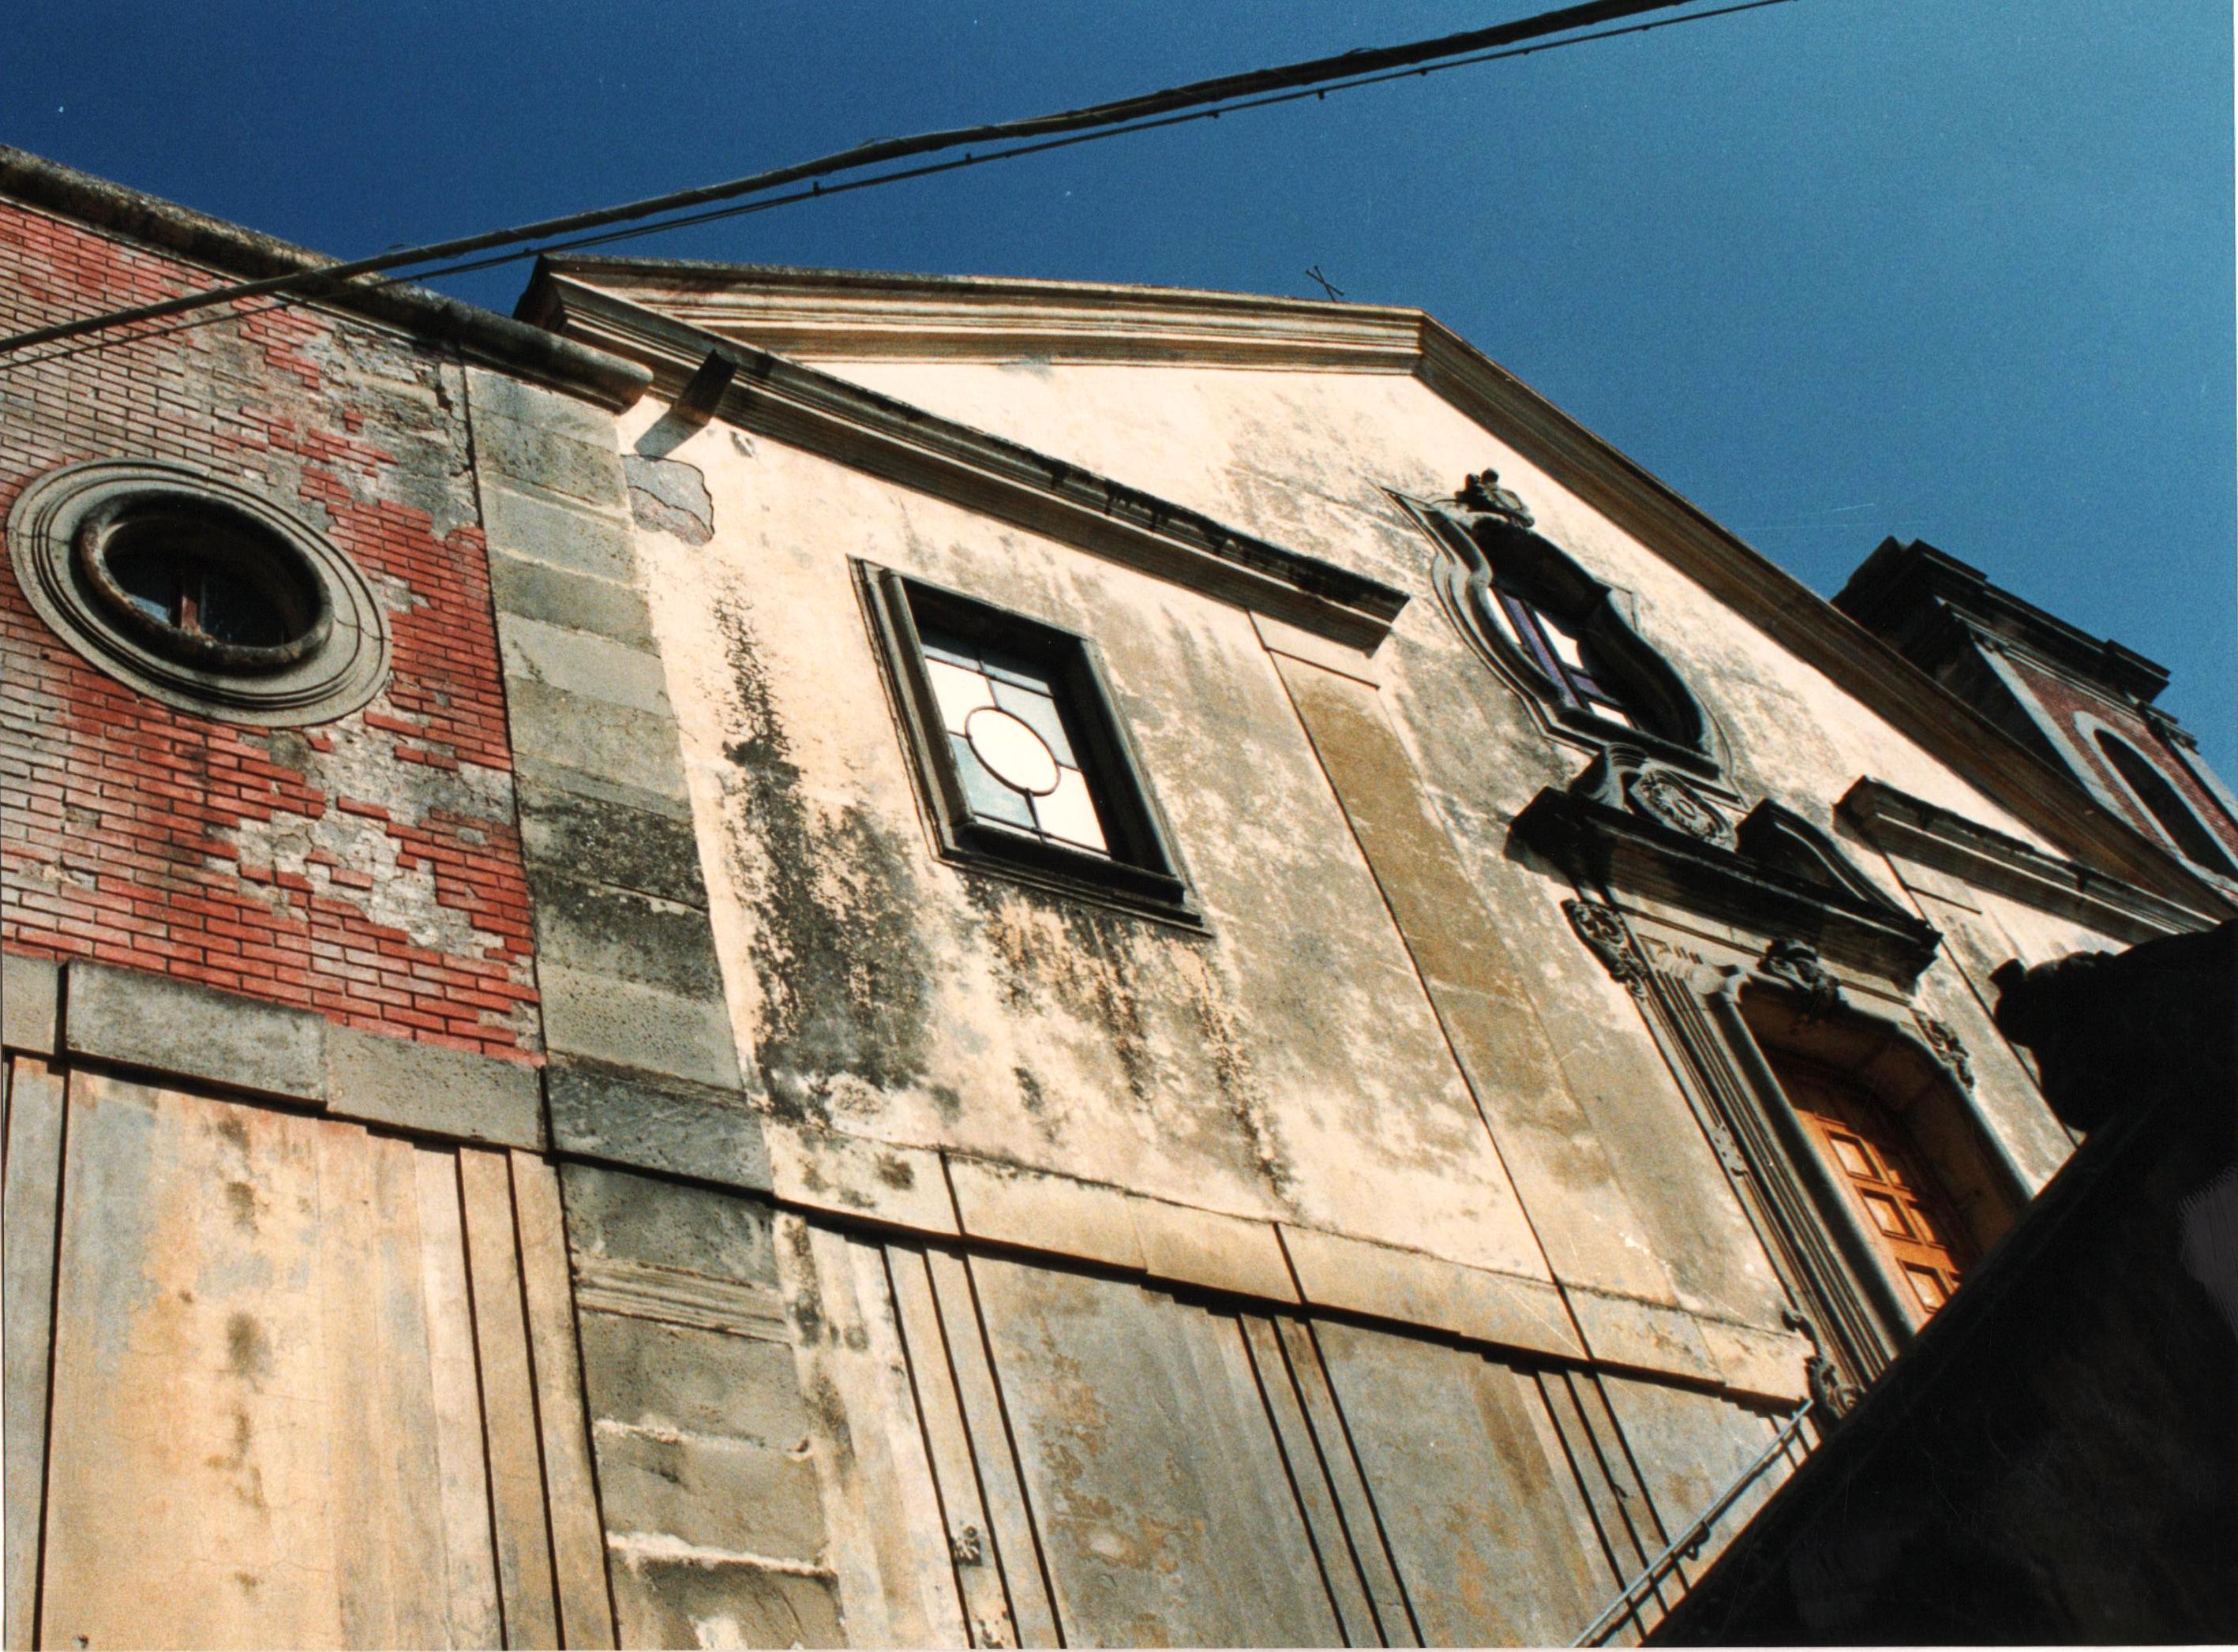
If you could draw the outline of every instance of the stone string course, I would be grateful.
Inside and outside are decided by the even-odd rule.
[[[332,536],[371,577],[387,609],[395,645],[394,679],[365,711],[311,730],[268,731],[230,726],[170,710],[112,681],[59,643],[29,607],[10,568],[0,573],[0,934],[11,949],[152,970],[318,1013],[354,1028],[533,1062],[541,1052],[527,895],[517,830],[484,539],[474,506],[458,367],[426,348],[326,314],[268,309],[39,355],[0,377],[0,515],[30,479],[63,464],[104,456],[156,456],[223,467]],[[10,330],[189,290],[209,277],[84,228],[13,205],[0,209],[0,323]]]

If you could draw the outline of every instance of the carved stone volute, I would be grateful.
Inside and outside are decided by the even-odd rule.
[[[1729,849],[1735,846],[1734,830],[1727,818],[1698,786],[1636,747],[1616,743],[1602,750],[1569,786],[1571,794],[1608,808],[1625,809],[1638,817],[1698,842]]]
[[[1592,902],[1574,899],[1564,902],[1563,909],[1578,935],[1600,961],[1612,978],[1635,994],[1645,991],[1648,968],[1636,949],[1619,915],[1611,908]]]
[[[1782,1310],[1782,1323],[1789,1329],[1798,1332],[1811,1344],[1812,1351],[1805,1361],[1806,1384],[1823,1431],[1839,1423],[1863,1396],[1860,1387],[1843,1378],[1839,1370],[1824,1353],[1817,1325],[1810,1317],[1787,1306]]]
[[[1839,981],[1827,970],[1815,948],[1802,941],[1778,938],[1769,944],[1759,965],[1765,973],[1800,989],[1806,997],[1805,1020],[1823,1020],[1844,1003]]]
[[[1729,849],[1734,844],[1733,829],[1722,813],[1697,788],[1670,769],[1645,764],[1628,776],[1626,788],[1627,798],[1634,810],[1673,830],[1702,842]]]
[[[1928,1046],[1963,1087],[1970,1089],[1973,1084],[1970,1054],[1957,1032],[1945,1022],[1915,1009],[1913,1018]]]

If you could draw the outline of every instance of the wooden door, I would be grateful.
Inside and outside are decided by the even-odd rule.
[[[1852,1197],[1867,1228],[1904,1284],[1917,1320],[1923,1323],[1948,1299],[1973,1257],[1951,1201],[1913,1144],[1904,1125],[1868,1093],[1842,1074],[1789,1059],[1775,1062],[1783,1087],[1831,1168]]]

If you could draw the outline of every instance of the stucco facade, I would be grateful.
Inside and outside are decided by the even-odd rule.
[[[2229,893],[1417,311],[1097,287],[592,261],[540,266],[514,321],[393,293],[10,367],[1,501],[69,463],[171,456],[295,511],[376,577],[394,650],[374,701],[302,730],[262,730],[137,697],[63,644],[21,596],[16,519],[6,602],[10,1644],[1471,1643],[1638,1638],[1925,1317],[1783,1091],[1783,1073],[1830,1071],[1886,1113],[1950,1204],[1958,1246],[1985,1252],[2074,1146],[1989,1015],[1992,969],[2210,924]],[[1103,824],[1108,864],[962,817],[914,625],[937,609],[1074,666],[1058,702]],[[17,155],[6,171],[12,327],[119,302],[113,269],[169,291],[306,256]],[[1579,714],[1503,634],[1495,596],[1526,562],[1610,688],[1615,717]],[[1624,1586],[1740,1480],[1702,1547],[1627,1603]]]

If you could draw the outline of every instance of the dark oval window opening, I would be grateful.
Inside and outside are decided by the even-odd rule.
[[[142,494],[115,500],[89,515],[78,530],[79,571],[112,612],[152,646],[190,664],[226,671],[270,670],[297,661],[322,641],[332,622],[325,587],[301,552],[264,525],[219,503],[160,494]]]
[[[2102,730],[2095,738],[2106,759],[2187,858],[2225,877],[2238,877],[2238,868],[2168,780],[2135,747]]]

